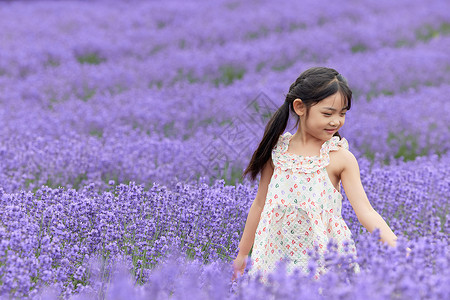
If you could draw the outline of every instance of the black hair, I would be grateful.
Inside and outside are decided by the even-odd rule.
[[[307,108],[306,115],[307,118],[310,107],[316,104],[322,100],[338,92],[341,94],[346,104],[346,109],[349,110],[351,106],[352,92],[349,87],[346,79],[334,69],[323,67],[313,67],[303,72],[290,87],[283,104],[273,115],[266,126],[263,137],[258,147],[254,153],[247,167],[240,178],[243,179],[249,172],[252,180],[255,180],[257,175],[260,173],[264,166],[271,156],[272,150],[279,138],[286,128],[288,122],[290,110],[297,116],[295,127],[299,124],[300,118],[295,112],[293,108],[293,100],[300,98]],[[340,134],[337,132],[333,135],[341,138]]]

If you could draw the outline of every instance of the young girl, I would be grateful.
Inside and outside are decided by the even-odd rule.
[[[382,218],[371,206],[361,183],[358,162],[348,148],[347,140],[339,135],[338,130],[344,125],[346,112],[351,108],[352,92],[343,76],[333,69],[322,67],[316,67],[304,71],[290,87],[284,103],[275,113],[267,125],[262,140],[242,176],[250,173],[253,181],[260,171],[261,176],[257,194],[249,212],[245,227],[239,246],[239,252],[233,263],[233,281],[239,273],[243,274],[250,249],[253,246],[249,276],[255,275],[260,270],[262,274],[261,283],[267,283],[267,274],[275,268],[277,262],[286,259],[288,274],[298,267],[308,274],[308,251],[316,249],[321,254],[325,253],[327,243],[331,237],[338,245],[338,252],[342,253],[346,241],[351,252],[356,255],[356,248],[349,229],[341,215],[342,197],[340,190],[341,180],[347,196],[361,224],[370,232],[379,227],[381,240],[395,248],[397,237]],[[288,132],[282,134],[286,128],[290,111],[296,114],[298,129],[294,135]],[[315,280],[325,272],[324,266],[319,266],[314,276]],[[359,273],[359,266],[355,261],[353,270]]]

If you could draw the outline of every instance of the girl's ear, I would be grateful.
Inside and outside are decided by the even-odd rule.
[[[300,116],[301,116],[305,115],[306,111],[306,107],[305,105],[300,98],[298,98],[293,101],[293,108],[296,113]]]

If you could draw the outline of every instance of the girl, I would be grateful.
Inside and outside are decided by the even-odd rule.
[[[307,274],[308,251],[316,249],[320,255],[324,253],[328,240],[332,237],[338,245],[338,251],[342,253],[346,241],[351,252],[356,255],[356,249],[351,233],[341,215],[342,197],[340,190],[341,180],[347,196],[361,224],[370,232],[379,227],[381,240],[395,248],[397,237],[382,218],[371,206],[361,183],[358,163],[353,154],[349,151],[346,139],[341,137],[338,131],[344,124],[346,112],[351,108],[352,92],[343,76],[332,68],[316,67],[304,71],[291,86],[284,103],[275,113],[266,127],[262,140],[242,176],[250,173],[253,181],[261,171],[261,177],[256,197],[250,209],[239,246],[239,252],[233,263],[233,281],[239,271],[242,275],[246,266],[247,256],[253,244],[249,276],[253,276],[258,271],[262,272],[261,283],[267,283],[267,274],[275,268],[277,262],[286,259],[288,274],[295,268],[301,268]],[[282,134],[286,128],[290,110],[297,115],[298,129],[294,135],[288,132]],[[317,279],[325,270],[320,264],[313,278]],[[353,270],[359,273],[359,266],[355,261]]]

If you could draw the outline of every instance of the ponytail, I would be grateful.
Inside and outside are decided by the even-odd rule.
[[[253,182],[257,176],[271,156],[272,150],[276,144],[280,136],[286,128],[289,117],[290,103],[287,97],[286,100],[283,104],[274,114],[267,124],[265,128],[264,134],[262,139],[257,149],[253,154],[249,164],[241,176],[241,181],[249,173]]]

